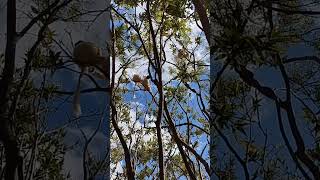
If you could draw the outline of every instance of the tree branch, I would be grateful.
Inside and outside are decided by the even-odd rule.
[[[201,0],[192,0],[193,3],[195,7],[195,9],[198,15],[202,25],[203,26],[203,30],[205,34],[206,38],[209,44],[210,42],[210,25],[209,20],[207,14],[207,12],[204,6],[205,3]]]
[[[58,4],[60,0],[57,0],[55,1],[39,14],[36,17],[32,18],[32,20],[24,27],[20,33],[18,33],[18,38],[22,38],[33,26],[36,23],[45,16],[45,15],[50,14],[50,13],[54,7]]]

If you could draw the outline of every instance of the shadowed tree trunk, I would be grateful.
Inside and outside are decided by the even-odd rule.
[[[16,172],[18,165],[21,160],[19,154],[19,150],[17,145],[17,141],[12,128],[12,117],[8,117],[9,101],[9,94],[11,90],[12,80],[13,82],[13,76],[15,69],[15,55],[17,38],[16,29],[16,0],[11,0],[7,2],[7,37],[5,55],[5,62],[1,80],[0,81],[0,105],[1,103],[0,112],[0,139],[3,144],[5,148],[5,158],[6,160],[5,177],[6,180],[14,180]],[[24,179],[21,175],[18,179]],[[19,175],[23,174],[21,171]]]

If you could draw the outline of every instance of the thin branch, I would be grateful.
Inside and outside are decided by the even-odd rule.
[[[44,10],[35,17],[24,27],[20,33],[18,33],[18,38],[22,38],[34,25],[35,24],[40,20],[46,15],[51,13],[53,8],[60,2],[60,0],[56,0]]]
[[[150,10],[150,0],[147,0],[146,8],[147,17],[149,25],[149,28],[152,40],[153,54],[155,60],[156,67],[155,65],[155,70],[157,74],[159,79],[158,80],[157,87],[159,95],[158,106],[156,125],[157,136],[158,148],[158,155],[159,161],[158,159],[159,167],[159,178],[160,180],[164,180],[165,179],[164,174],[165,176],[164,161],[163,143],[162,138],[161,127],[163,111],[163,104],[164,98],[163,94],[162,75],[162,71],[161,60],[159,57],[157,46],[156,37],[152,23],[151,15]],[[152,59],[149,59],[150,64],[152,61]]]
[[[268,9],[274,10],[275,11],[284,13],[290,15],[298,14],[305,15],[320,15],[320,12],[318,11],[314,11],[300,10],[296,10],[286,9],[274,7],[271,6],[266,4],[267,3],[259,3],[258,1],[259,4]]]
[[[316,56],[304,56],[300,57],[297,57],[285,59],[283,62],[284,64],[293,62],[302,61],[300,62],[307,61],[314,61],[320,64],[320,58],[319,58]]]
[[[282,137],[285,142],[287,148],[292,158],[295,162],[297,166],[303,175],[306,179],[311,180],[311,179],[302,167],[300,163],[295,155],[293,150],[287,137],[284,129],[282,120],[280,104],[279,101],[275,101],[277,110],[278,122],[280,130]]]

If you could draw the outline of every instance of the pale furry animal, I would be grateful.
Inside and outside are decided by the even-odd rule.
[[[143,78],[141,78],[138,74],[134,74],[132,78],[132,81],[136,83],[141,84],[144,88],[145,91],[150,91],[150,84],[148,79],[150,78],[147,76],[143,76]]]
[[[100,48],[99,48],[94,44],[90,42],[80,41],[78,41],[75,45],[73,53],[73,60],[79,67],[81,71],[80,75],[79,76],[77,87],[74,95],[73,104],[73,110],[74,116],[78,118],[81,114],[80,95],[80,85],[81,79],[84,73],[88,71],[88,67],[97,67],[97,66],[106,70],[107,70],[106,63],[106,58],[102,56],[101,55]]]

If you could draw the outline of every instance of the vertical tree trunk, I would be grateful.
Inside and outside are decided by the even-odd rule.
[[[16,0],[8,0],[7,5],[7,38],[5,54],[5,61],[3,73],[0,82],[0,140],[3,144],[5,148],[5,157],[6,161],[5,178],[7,180],[14,180],[16,175],[16,171],[19,163],[22,160],[19,156],[19,151],[13,129],[12,128],[12,117],[8,117],[9,101],[9,92],[10,94],[15,68],[15,54],[17,38],[16,31]],[[18,178],[22,180],[22,177]]]
[[[195,10],[198,15],[203,28],[203,30],[205,34],[206,38],[209,44],[210,36],[210,26],[209,19],[207,15],[207,11],[205,7],[204,6],[204,2],[201,0],[192,0],[193,3],[195,7]]]

